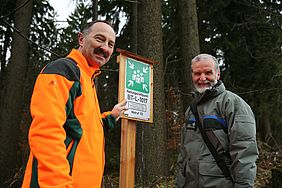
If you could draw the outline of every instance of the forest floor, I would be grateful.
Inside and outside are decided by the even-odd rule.
[[[258,141],[259,152],[259,158],[257,161],[257,174],[254,188],[271,188],[272,186],[272,173],[271,171],[273,167],[280,166],[282,165],[282,153],[281,146],[273,147],[272,147],[265,143],[260,141]],[[170,153],[171,159],[170,164],[170,168],[169,170],[171,175],[168,177],[164,178],[160,177],[161,178],[156,178],[154,181],[147,185],[137,185],[134,187],[139,188],[171,188],[175,187],[174,185],[175,181],[175,177],[174,174],[175,170],[176,154],[176,150],[171,150],[170,148]],[[119,178],[116,176],[108,175],[104,177],[104,188],[118,188],[119,186]]]
[[[271,146],[263,142],[259,141],[258,140],[259,154],[259,158],[257,161],[257,174],[254,188],[268,188],[272,187],[272,172],[271,170],[275,167],[281,167],[282,163],[282,146],[271,147]]]

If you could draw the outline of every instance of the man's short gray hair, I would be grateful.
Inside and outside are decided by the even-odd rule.
[[[85,35],[86,35],[88,34],[90,29],[95,23],[100,23],[98,22],[102,23],[101,22],[106,24],[109,25],[114,31],[114,26],[113,26],[111,21],[105,20],[95,20],[89,23],[86,23],[86,24],[82,30],[81,32]]]
[[[214,62],[216,70],[219,71],[220,71],[219,66],[219,64],[216,58],[213,56],[209,54],[200,54],[196,56],[192,59],[191,64],[191,66],[194,62],[198,62],[204,60],[212,60],[212,62]]]

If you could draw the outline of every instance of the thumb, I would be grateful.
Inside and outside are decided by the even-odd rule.
[[[118,104],[120,104],[120,106],[122,106],[126,105],[127,101],[126,99],[122,99],[124,100]]]

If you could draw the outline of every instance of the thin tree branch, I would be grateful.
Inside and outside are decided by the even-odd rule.
[[[31,40],[20,32],[20,31],[9,23],[9,22],[2,18],[3,22],[11,28],[22,37],[28,41],[32,44],[38,47],[39,48],[49,52],[54,55],[58,57],[60,57],[59,55],[52,51],[39,45],[35,42]]]
[[[3,19],[8,17],[13,14],[18,10],[26,5],[30,0],[27,0],[27,1],[18,7],[17,7],[12,11],[7,14],[7,15],[0,17],[0,19]]]

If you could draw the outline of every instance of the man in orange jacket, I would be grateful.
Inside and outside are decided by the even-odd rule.
[[[108,126],[112,127],[126,109],[126,100],[114,106],[111,112],[101,114],[93,80],[99,72],[99,67],[107,63],[113,53],[115,42],[115,33],[110,24],[104,21],[96,21],[89,24],[78,36],[79,48],[73,49],[67,57],[58,59],[46,65],[39,75],[36,81],[33,93],[30,107],[33,120],[29,132],[29,136],[30,154],[26,170],[22,187],[25,188],[29,187],[33,188],[40,187],[49,188],[53,187],[60,188],[99,188],[101,185],[104,168],[105,159],[104,154],[104,135],[103,126]]]

